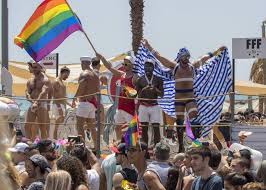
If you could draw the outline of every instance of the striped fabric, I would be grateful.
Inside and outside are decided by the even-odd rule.
[[[174,91],[175,84],[173,80],[172,79],[172,71],[163,67],[157,59],[141,44],[141,45],[136,56],[135,63],[132,71],[140,76],[144,75],[144,63],[146,59],[151,59],[153,60],[155,64],[154,75],[155,75],[162,78],[164,83],[164,95],[163,100],[159,100],[158,102],[161,107],[165,113],[172,117],[175,117],[175,107],[173,99],[175,98],[175,89]]]
[[[211,129],[211,126],[215,124],[219,118],[222,111],[222,107],[225,99],[225,95],[221,96],[216,96],[228,93],[232,84],[231,73],[231,66],[227,48],[217,56],[211,59],[203,66],[198,69],[194,69],[194,81],[193,85],[194,89],[194,94],[197,99],[196,100],[198,108],[198,117],[191,122],[196,123],[202,124],[203,128],[201,135],[202,137],[206,137]],[[133,71],[140,76],[144,74],[144,62],[146,58],[152,58],[155,62],[155,69],[154,74],[158,76],[163,78],[164,82],[164,92],[165,94],[163,98],[169,100],[162,100],[158,101],[159,104],[164,112],[170,116],[175,117],[175,108],[174,104],[175,92],[175,83],[173,79],[172,73],[169,69],[165,69],[153,55],[145,48],[141,45],[137,54]],[[202,99],[202,97],[206,97],[208,96],[213,96],[210,98]]]

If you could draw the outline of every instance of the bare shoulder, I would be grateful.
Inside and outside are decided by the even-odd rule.
[[[116,173],[113,177],[112,181],[113,179],[113,183],[114,187],[119,187],[121,184],[121,182],[124,178],[121,173]]]
[[[80,185],[75,189],[78,190],[90,190],[84,185]]]
[[[119,172],[117,174],[116,172],[114,176],[113,177],[113,181],[120,181],[124,179],[122,174]]]
[[[144,181],[147,182],[152,182],[160,179],[158,177],[154,172],[148,170],[148,171],[145,172],[143,176]]]

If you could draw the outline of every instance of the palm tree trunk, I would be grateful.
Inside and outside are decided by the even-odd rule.
[[[138,48],[143,37],[143,20],[144,4],[144,0],[129,0],[129,2],[131,9],[130,18],[131,16],[131,22],[132,40],[132,48],[134,52],[135,56],[136,55]]]

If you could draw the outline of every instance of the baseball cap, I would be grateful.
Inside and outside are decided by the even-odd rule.
[[[30,160],[36,165],[40,167],[42,169],[46,170],[47,172],[51,172],[51,170],[47,160],[44,156],[37,154],[36,154],[32,156],[28,159]]]
[[[29,186],[28,190],[43,190],[44,188],[44,184],[41,182],[34,182]]]
[[[20,152],[24,153],[26,148],[30,147],[29,146],[28,144],[24,143],[20,143],[22,142],[18,143],[14,146],[15,147],[9,148],[7,149],[11,152]]]
[[[121,143],[117,146],[110,147],[111,150],[115,153],[119,154],[123,154],[127,155],[127,151],[126,144],[125,143]]]
[[[253,133],[249,131],[240,131],[238,135],[239,136],[246,136],[246,137],[251,135]]]
[[[146,58],[145,63],[149,62],[147,63],[152,63],[154,65],[155,64],[153,60],[151,59],[147,59]]]

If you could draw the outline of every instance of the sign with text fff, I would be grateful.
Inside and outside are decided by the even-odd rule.
[[[266,38],[233,38],[232,41],[232,58],[235,59],[245,59],[262,58],[266,58]]]
[[[42,60],[41,59],[41,63],[45,66],[46,69],[56,69],[58,60],[57,61],[58,57],[58,54],[56,53],[52,54],[50,54],[47,56]]]

